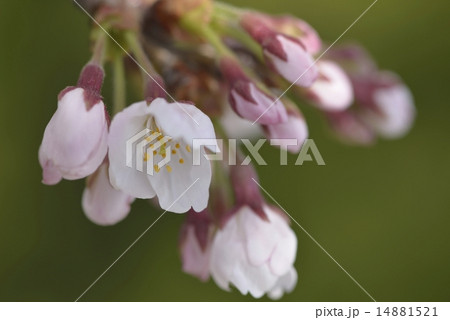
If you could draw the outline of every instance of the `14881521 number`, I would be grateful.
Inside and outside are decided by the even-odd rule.
[[[405,316],[412,317],[426,317],[430,316],[437,317],[437,308],[435,307],[432,308],[428,307],[388,307],[384,308],[380,307],[377,307],[377,316],[381,317],[386,316],[398,317],[396,316],[405,317]]]

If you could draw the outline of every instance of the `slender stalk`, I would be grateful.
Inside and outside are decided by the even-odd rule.
[[[215,1],[214,4],[214,11],[221,14],[221,15],[230,17],[231,18],[237,18],[241,16],[245,11],[246,10],[241,9],[225,3],[219,1]]]
[[[103,32],[98,32],[98,29],[94,34],[95,44],[94,42],[93,54],[91,58],[91,62],[99,65],[102,66],[104,62],[107,43],[106,38],[106,34]]]
[[[236,54],[223,43],[221,38],[214,29],[213,30],[209,24],[198,24],[197,21],[187,18],[180,20],[180,25],[187,31],[202,38],[207,41],[215,48],[218,55],[219,61],[223,58],[229,58],[235,61],[240,64],[239,58],[236,55]],[[257,76],[248,68],[242,65],[242,69],[247,76],[255,81],[255,84],[263,91],[270,94],[270,90],[260,81],[257,80]]]
[[[145,70],[145,74],[144,78],[147,79],[148,75],[153,76],[157,74],[154,67],[142,46],[136,34],[128,31],[125,35],[126,40],[137,61]]]
[[[220,17],[214,16],[214,20],[212,24],[215,31],[222,35],[225,35],[235,39],[241,43],[253,53],[260,61],[264,61],[264,57],[263,52],[261,46],[248,35],[245,30],[243,30],[240,26],[236,25],[225,24],[225,23]]]
[[[199,25],[196,21],[192,21],[188,19],[184,19],[180,21],[180,23],[184,29],[191,33],[201,37],[208,41],[216,50],[218,54],[222,57],[230,57],[235,58],[234,54],[222,41],[216,32],[208,25]]]
[[[126,104],[126,89],[125,74],[125,70],[123,58],[123,54],[116,54],[113,61],[114,75],[113,84],[114,88],[113,99],[113,114],[116,114],[125,108]]]

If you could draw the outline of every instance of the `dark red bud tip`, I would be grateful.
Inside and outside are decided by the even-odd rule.
[[[94,94],[100,95],[104,77],[104,72],[101,66],[95,64],[89,63],[83,69],[80,75],[77,86],[89,91]]]
[[[194,228],[195,236],[202,250],[206,251],[210,236],[210,229],[212,222],[209,212],[205,210],[201,212],[196,212],[191,209],[187,214],[186,219],[182,227],[180,241],[180,246],[185,241],[187,234],[189,228]]]
[[[263,210],[264,200],[259,189],[258,178],[255,169],[250,165],[239,165],[230,167],[231,179],[233,187],[235,194],[235,201],[238,206],[242,206],[246,205],[253,209],[254,212],[263,219],[267,218]]]
[[[267,38],[273,38],[276,33],[269,25],[263,16],[259,14],[253,13],[249,13],[242,16],[241,21],[241,25],[254,40],[263,46]]]
[[[249,80],[238,61],[235,61],[237,60],[230,58],[226,57],[221,59],[220,64],[220,68],[222,75],[228,83],[232,84],[238,81],[249,81]]]
[[[157,76],[153,76],[153,79],[149,79],[147,85],[146,84],[145,97],[147,103],[149,103],[158,98],[166,98],[166,93],[164,80],[159,75]]]

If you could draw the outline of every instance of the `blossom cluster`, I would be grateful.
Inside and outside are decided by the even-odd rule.
[[[308,136],[308,125],[297,104],[312,107],[324,117],[331,132],[343,142],[361,145],[373,144],[377,138],[397,138],[407,133],[414,121],[415,109],[411,92],[395,73],[380,70],[367,52],[358,45],[341,46],[326,51],[319,34],[305,21],[291,16],[274,16],[251,10],[244,10],[208,0],[97,1],[89,8],[101,28],[94,26],[92,31],[93,55],[81,72],[77,85],[63,90],[58,97],[58,106],[45,131],[39,154],[44,184],[54,185],[63,180],[87,179],[82,199],[82,207],[87,217],[94,223],[105,226],[115,224],[126,218],[135,199],[154,199],[163,210],[186,215],[180,235],[180,252],[184,271],[206,282],[211,276],[220,288],[228,291],[232,285],[242,293],[258,298],[266,294],[274,300],[293,290],[298,279],[294,265],[297,251],[297,238],[290,226],[289,219],[282,211],[265,201],[259,189],[257,174],[251,165],[210,162],[207,155],[220,149],[217,144],[205,146],[192,143],[195,139],[244,138],[263,136],[269,139],[296,140],[296,144],[278,145],[293,153],[298,153]],[[107,109],[101,94],[107,62],[113,66],[113,109]],[[145,150],[136,150],[135,158],[153,171],[138,170],[129,158],[129,140],[143,132]],[[141,100],[126,107],[126,87],[143,87]],[[203,156],[199,165],[192,162],[195,151]],[[290,85],[293,89],[287,94],[280,94]],[[222,147],[221,153],[227,154],[232,151]],[[118,49],[116,37],[123,42]]]

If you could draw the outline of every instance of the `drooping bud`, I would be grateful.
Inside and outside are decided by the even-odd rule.
[[[300,40],[307,50],[311,55],[315,55],[319,53],[322,47],[322,42],[317,32],[313,27],[303,20],[290,15],[278,16],[273,17],[268,15],[264,17],[266,17],[271,24],[274,29],[279,32]]]
[[[303,116],[296,106],[294,104],[288,108],[288,122],[272,125],[264,126],[264,130],[269,140],[276,141],[276,145],[285,149],[292,153],[298,153],[301,149],[305,141],[308,137],[308,127],[306,122]],[[289,104],[285,102],[286,107],[292,103]]]
[[[243,295],[250,293],[254,298],[259,298],[266,294],[273,298],[278,298],[285,292],[290,292],[295,286],[297,279],[293,265],[296,257],[297,239],[285,218],[278,213],[278,209],[268,205],[263,205],[265,219],[261,219],[249,206],[241,206],[223,228],[219,229],[215,235],[211,248],[210,269],[212,277],[218,286],[225,290],[229,290],[230,284],[237,288]]]
[[[250,121],[255,121],[262,124],[275,124],[287,121],[287,114],[283,104],[279,99],[278,102],[275,98],[264,92],[251,80],[246,76],[238,62],[228,58],[222,58],[220,67],[223,75],[230,87],[229,98],[230,103],[234,111],[241,117]]]
[[[361,106],[361,116],[363,121],[382,137],[387,138],[398,138],[404,136],[411,128],[416,114],[413,97],[410,91],[400,80],[397,76],[389,72],[381,72],[376,77],[366,92],[369,96],[364,97],[365,101],[370,102]]]
[[[89,219],[96,224],[104,226],[113,225],[124,219],[129,213],[131,204],[134,200],[134,198],[120,191],[113,188],[110,183],[108,171],[108,163],[104,162],[97,170],[94,174],[88,177],[87,184],[82,197],[82,205],[84,212]]]
[[[340,65],[351,77],[360,75],[364,75],[371,74],[377,72],[378,68],[375,62],[368,52],[362,47],[355,44],[351,44],[337,47],[333,47],[326,55],[327,59],[334,61]]]
[[[312,86],[301,92],[300,94],[312,104],[323,110],[330,111],[341,111],[348,108],[353,102],[354,97],[352,84],[349,78],[343,70],[334,62],[324,60],[316,62],[319,72],[319,76]]]
[[[304,44],[298,39],[292,37],[285,34],[279,33],[272,29],[268,23],[257,14],[249,13],[244,15],[241,20],[241,25],[249,34],[252,38],[262,46],[265,58],[271,67],[288,81],[302,87],[308,87],[317,79],[318,73],[311,55],[307,50]]]
[[[43,172],[43,183],[50,185],[58,183],[62,178],[70,180],[81,179],[91,174],[99,167],[106,155],[107,150],[108,120],[105,107],[101,99],[100,92],[103,79],[103,70],[98,66],[89,63],[83,70],[81,74],[78,87],[68,87],[59,94],[58,108],[45,129],[43,140],[39,152],[39,159]]]
[[[376,64],[370,56],[363,48],[354,45],[335,49],[329,53],[329,57],[340,64],[344,68],[351,80],[354,91],[357,116],[363,123],[378,135],[387,138],[397,138],[402,136],[409,131],[414,121],[416,112],[412,95],[410,91],[398,76],[391,72],[383,71],[378,70]]]
[[[206,210],[198,213],[192,210],[186,213],[186,219],[181,229],[179,245],[181,254],[183,271],[196,277],[203,281],[209,280],[209,265],[211,244],[213,229],[213,225],[209,214]]]
[[[376,136],[373,130],[364,123],[357,115],[354,110],[345,110],[347,111],[333,112],[326,113],[326,115],[333,133],[337,136],[338,139],[345,143],[352,145],[369,145],[373,144],[376,140]]]

